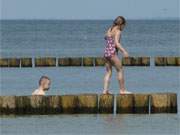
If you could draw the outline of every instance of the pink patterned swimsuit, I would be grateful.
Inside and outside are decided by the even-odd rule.
[[[105,36],[107,37],[105,37],[106,43],[106,45],[104,53],[104,57],[107,59],[109,59],[117,53],[116,47],[114,42],[114,38],[112,37]]]

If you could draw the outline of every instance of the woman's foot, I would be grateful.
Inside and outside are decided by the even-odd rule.
[[[112,94],[108,91],[110,90],[105,90],[104,89],[103,94]]]
[[[120,94],[131,94],[133,93],[126,90],[120,90]]]

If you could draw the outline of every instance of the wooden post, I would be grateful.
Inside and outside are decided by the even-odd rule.
[[[78,111],[76,112],[81,113],[97,113],[98,111],[98,95],[96,94],[80,94],[82,95],[78,95]]]
[[[104,66],[105,64],[105,59],[102,57],[96,57],[95,60],[95,66]]]
[[[16,107],[15,96],[1,96],[0,101],[0,114],[15,114]]]
[[[62,109],[61,96],[55,95],[51,96],[49,96],[47,97],[48,101],[48,108],[47,113],[50,114],[58,114],[62,113]]]
[[[8,67],[8,59],[6,58],[0,58],[0,67]]]
[[[143,66],[141,65],[142,61],[142,57],[132,57],[132,61],[131,65],[134,66]]]
[[[166,60],[167,66],[176,66],[176,57],[166,57]]]
[[[43,58],[35,58],[35,67],[52,67],[56,66],[56,58],[49,57],[45,57]]]
[[[70,66],[81,66],[82,64],[82,58],[78,57],[74,58],[70,58]]]
[[[114,109],[114,95],[108,94],[102,94],[101,96],[100,94],[99,101],[99,113],[113,113]]]
[[[132,64],[132,57],[123,57],[122,60],[122,65],[125,66],[131,66]]]
[[[20,59],[21,61],[21,67],[32,67],[32,58],[22,58]]]
[[[165,66],[166,64],[166,59],[163,57],[155,57],[155,66]]]
[[[142,60],[141,65],[144,66],[150,66],[150,57],[142,57]]]
[[[147,94],[134,94],[134,113],[149,113],[149,95]]]
[[[58,65],[61,66],[70,66],[70,58],[59,58],[58,61]]]
[[[155,94],[151,94],[151,113],[177,113],[177,95],[174,93],[153,93]]]
[[[133,100],[133,95],[131,94],[124,94],[122,95],[117,95],[116,100],[116,106],[117,104],[116,112],[119,113],[133,113],[134,112],[133,109],[133,105],[134,103],[133,102],[134,98]]]
[[[176,57],[176,65],[179,66],[180,66],[180,57]]]
[[[94,58],[92,57],[83,57],[83,66],[94,66]]]
[[[78,100],[77,96],[73,95],[63,95],[61,98],[62,103],[61,101],[62,105],[62,112],[66,114],[66,113],[69,114],[77,113],[78,105]]]
[[[11,67],[20,67],[20,59],[16,58],[9,58],[8,61],[8,66]]]
[[[16,96],[16,112],[14,113],[19,114],[31,114],[31,109],[30,100],[29,96]]]
[[[31,96],[29,97],[30,99],[30,103],[31,113],[34,114],[46,114],[47,112],[48,106],[48,102],[47,97],[43,96]]]

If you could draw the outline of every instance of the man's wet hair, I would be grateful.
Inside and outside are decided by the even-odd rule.
[[[41,76],[41,78],[39,80],[39,85],[41,85],[41,82],[45,79],[49,80],[51,79],[47,76]]]

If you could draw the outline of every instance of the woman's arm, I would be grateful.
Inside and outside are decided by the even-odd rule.
[[[129,56],[128,52],[124,49],[119,41],[120,40],[120,36],[121,32],[119,31],[117,31],[115,35],[115,44],[117,49],[122,52],[124,57],[129,57]]]

